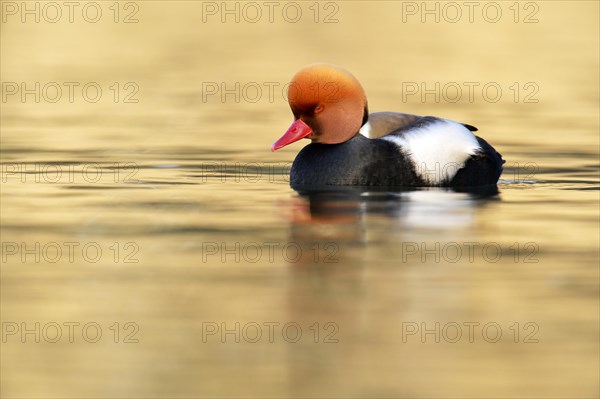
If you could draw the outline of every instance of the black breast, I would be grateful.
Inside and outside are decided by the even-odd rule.
[[[418,177],[411,162],[405,158],[396,145],[384,140],[371,140],[359,134],[350,140],[340,144],[324,144],[312,143],[302,149],[295,159],[291,169],[290,182],[292,186],[321,185],[387,186],[398,186],[413,187],[426,185],[424,181]]]

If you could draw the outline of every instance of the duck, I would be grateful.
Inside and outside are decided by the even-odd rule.
[[[271,150],[275,151],[303,139],[310,139],[311,143],[300,150],[292,164],[290,172],[290,185],[301,187],[340,186],[397,187],[468,187],[496,185],[503,170],[504,159],[487,141],[473,134],[478,129],[470,125],[439,117],[408,114],[397,112],[381,112],[369,113],[365,91],[358,80],[348,71],[338,66],[324,63],[307,65],[295,74],[288,86],[287,97],[294,119],[287,131],[272,145]]]

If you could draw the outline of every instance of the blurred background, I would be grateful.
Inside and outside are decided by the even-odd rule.
[[[236,2],[187,1],[1,2],[0,48],[1,208],[1,396],[6,398],[313,397],[599,397],[599,4],[591,1],[446,2],[360,1]],[[299,68],[314,61],[342,65],[360,80],[368,95],[370,111],[395,111],[444,117],[473,125],[507,160],[496,194],[435,189],[391,192],[337,191],[299,194],[289,187],[289,168],[302,142],[272,153],[268,149],[292,122],[284,87]]]

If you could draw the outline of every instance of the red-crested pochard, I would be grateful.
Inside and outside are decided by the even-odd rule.
[[[303,138],[311,139],[312,143],[304,147],[294,160],[290,175],[291,185],[298,186],[342,185],[367,186],[403,186],[407,187],[430,186],[463,187],[496,184],[501,174],[504,161],[499,153],[483,139],[474,135],[475,127],[442,118],[389,112],[368,113],[367,100],[362,86],[353,75],[341,68],[327,64],[314,64],[301,69],[293,78],[288,89],[288,100],[295,120],[284,135],[273,144],[272,152]]]

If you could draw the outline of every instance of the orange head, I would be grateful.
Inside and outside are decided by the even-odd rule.
[[[288,101],[294,117],[294,122],[281,138],[273,144],[272,151],[276,150],[303,138],[309,138],[314,142],[328,144],[336,144],[344,142],[355,136],[366,121],[367,115],[367,101],[363,88],[355,77],[344,69],[328,64],[312,64],[302,69],[294,75],[288,89]]]

